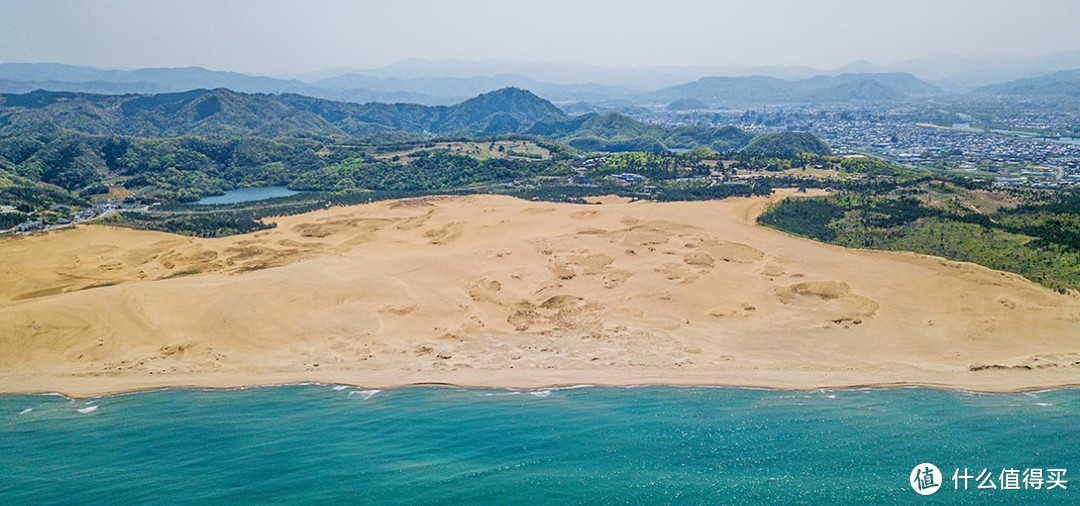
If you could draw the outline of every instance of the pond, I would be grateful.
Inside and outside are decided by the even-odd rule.
[[[203,205],[233,204],[235,203],[256,201],[295,195],[301,192],[290,190],[284,186],[269,186],[265,187],[256,187],[240,188],[226,192],[224,195],[205,197],[196,202],[196,204]]]

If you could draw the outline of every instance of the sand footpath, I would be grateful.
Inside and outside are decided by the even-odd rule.
[[[988,391],[1010,391],[1080,384],[1080,296],[1059,294],[1012,274],[916,254],[852,250],[794,237],[753,223],[770,199],[740,198],[707,202],[652,203],[605,199],[598,206],[544,203],[497,196],[421,198],[331,209],[275,219],[276,229],[221,239],[201,239],[90,224],[37,236],[0,239],[0,392],[61,392],[77,396],[169,386],[220,387],[303,382],[341,383],[377,387],[422,383],[523,387],[569,384],[694,384],[797,388],[922,385]]]

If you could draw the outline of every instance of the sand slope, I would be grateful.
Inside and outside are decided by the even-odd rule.
[[[327,210],[277,219],[277,229],[223,239],[201,239],[93,225],[0,243],[0,392],[59,391],[77,395],[171,385],[225,386],[308,381],[338,382],[376,386],[429,382],[522,387],[574,383],[634,384],[639,383],[721,384],[794,388],[918,384],[986,390],[1010,390],[1080,383],[1080,297],[1055,293],[1014,275],[913,254],[849,250],[794,237],[753,224],[768,198],[685,203],[628,203],[613,199],[591,206],[532,202],[497,196],[414,199]]]

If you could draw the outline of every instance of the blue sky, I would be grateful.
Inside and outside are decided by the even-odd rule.
[[[48,0],[0,0],[0,62],[48,61],[105,67],[202,66],[215,69],[265,73],[305,72],[338,67],[375,68],[408,58],[445,59],[487,59],[631,66],[747,64],[756,65],[802,65],[831,69],[861,58],[883,64],[931,55],[990,55],[1027,56],[1080,49],[1080,1],[1064,0],[746,0],[742,1],[480,0],[287,1],[279,0]]]

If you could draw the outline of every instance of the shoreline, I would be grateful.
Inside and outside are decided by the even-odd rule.
[[[138,386],[139,380],[130,385],[107,388],[42,389],[25,391],[0,389],[0,396],[41,395],[54,395],[73,400],[84,400],[137,394],[165,390],[208,391],[225,391],[298,386],[337,386],[367,390],[394,390],[416,388],[436,388],[522,391],[555,390],[581,388],[715,388],[798,392],[920,389],[994,395],[1002,395],[1080,389],[1080,381],[1059,383],[1016,386],[1005,386],[995,382],[981,384],[971,383],[963,385],[939,382],[911,381],[812,384],[808,386],[789,383],[761,384],[749,382],[716,382],[688,380],[671,377],[642,382],[596,381],[562,381],[546,382],[540,380],[518,383],[508,382],[440,381],[434,379],[408,382],[390,382],[375,380],[365,382],[328,380],[310,377],[272,378],[264,382],[179,382]]]
[[[1006,395],[1074,390],[1080,390],[1080,383],[1074,383],[1043,387],[1027,387],[1005,390],[985,390],[962,388],[940,384],[907,383],[891,384],[876,384],[812,387],[775,387],[731,384],[677,383],[633,384],[562,383],[525,387],[482,385],[468,385],[438,382],[428,382],[388,385],[361,385],[331,382],[305,381],[301,382],[273,383],[218,387],[191,385],[182,385],[147,387],[75,395],[59,391],[0,392],[0,397],[11,396],[57,396],[74,401],[82,401],[163,391],[185,391],[224,392],[287,387],[319,386],[332,387],[340,386],[353,389],[382,391],[427,388],[516,391],[527,392],[549,390],[566,390],[584,388],[609,389],[658,388],[683,389],[703,388],[714,389],[757,390],[784,392],[810,392],[883,391],[915,389],[977,394],[982,395]]]

